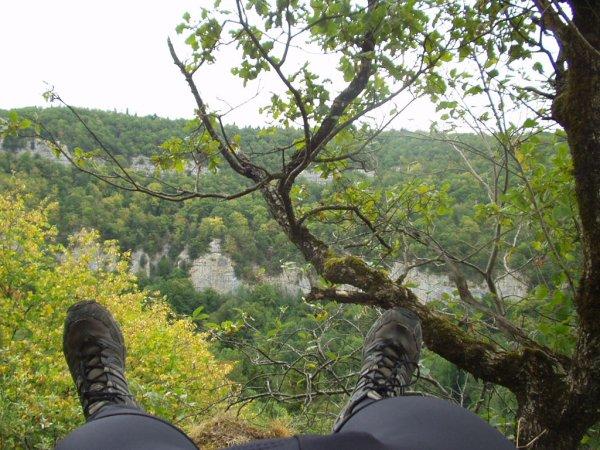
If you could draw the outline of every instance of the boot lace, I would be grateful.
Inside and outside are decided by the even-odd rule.
[[[122,369],[114,362],[115,358],[111,353],[117,352],[120,350],[109,342],[99,340],[94,343],[93,347],[87,349],[87,355],[81,359],[83,378],[79,380],[78,384],[84,388],[81,391],[86,409],[91,413],[98,409],[104,404],[110,402],[118,402],[123,403],[133,396],[127,390],[127,383],[123,375]]]
[[[405,390],[416,383],[420,377],[420,374],[418,362],[409,360],[405,355],[405,351],[399,346],[387,341],[382,341],[375,344],[370,351],[370,365],[361,375],[364,381],[366,388],[375,392],[384,398],[389,397],[396,396],[404,394]],[[393,351],[395,355],[389,355]]]

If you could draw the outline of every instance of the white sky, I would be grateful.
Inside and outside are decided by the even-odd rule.
[[[0,71],[0,108],[7,108],[34,105],[46,105],[41,95],[46,89],[44,82],[54,85],[58,93],[68,102],[81,106],[124,111],[128,107],[133,112],[173,117],[190,117],[193,111],[192,103],[186,87],[171,60],[166,45],[166,37],[175,35],[174,29],[184,11],[199,3],[181,0],[160,1],[156,0],[104,0],[100,2],[69,0],[28,0],[18,1],[0,0],[0,54],[3,62]]]
[[[47,106],[41,95],[50,84],[65,101],[76,106],[135,113],[142,115],[155,114],[169,118],[192,117],[194,104],[185,81],[172,62],[166,44],[166,37],[171,35],[182,58],[187,52],[182,38],[173,31],[185,11],[195,12],[199,6],[210,6],[211,0],[119,0],[104,0],[100,2],[69,0],[0,0],[0,108],[5,109],[32,105]],[[228,73],[231,65],[224,59],[219,66],[209,68],[198,74],[197,82],[203,96],[212,106],[217,104],[217,98],[227,99],[232,105],[254,96],[258,86],[244,87]],[[263,81],[261,88],[264,95],[248,106],[232,113],[226,121],[244,125],[264,125],[255,110],[267,99],[269,92]],[[403,116],[394,126],[426,129],[432,114],[432,107],[423,102]]]

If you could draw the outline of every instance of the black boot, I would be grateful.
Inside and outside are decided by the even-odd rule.
[[[74,305],[69,308],[65,322],[63,340],[63,350],[71,374],[76,386],[85,417],[88,421],[105,406],[122,406],[139,409],[130,393],[125,376],[125,348],[123,336],[117,323],[107,309],[93,301],[84,301]]]
[[[365,339],[363,351],[363,364],[357,385],[347,405],[343,408],[334,425],[333,429],[336,433],[351,416],[372,402],[380,399],[399,396],[404,394],[406,387],[410,386],[413,374],[418,367],[422,340],[422,334],[420,322],[416,314],[403,308],[398,308],[394,310],[388,310],[374,323]]]

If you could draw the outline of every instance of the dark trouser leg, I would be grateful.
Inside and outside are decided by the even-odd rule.
[[[342,427],[338,434],[350,432],[368,432],[388,449],[450,450],[504,450],[515,449],[514,445],[500,433],[470,411],[437,398],[416,396],[404,396],[375,401],[354,414]]]
[[[180,430],[167,422],[136,409],[112,406],[106,406],[93,419],[71,433],[63,440],[58,443],[56,450],[193,450],[198,450],[191,440]]]
[[[514,450],[515,448],[507,439],[481,419],[467,410],[436,398],[416,396],[404,396],[374,401],[351,416],[338,432],[328,436],[299,436],[293,439],[278,441],[261,441],[240,446],[235,448],[241,450],[268,449],[273,450],[462,450]]]

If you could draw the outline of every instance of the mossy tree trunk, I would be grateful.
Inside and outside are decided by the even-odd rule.
[[[576,194],[582,226],[583,270],[575,300],[579,323],[576,350],[564,379],[564,387],[556,389],[551,384],[539,386],[543,393],[555,394],[556,407],[543,411],[542,407],[553,402],[535,402],[541,395],[530,395],[524,404],[522,413],[526,423],[526,437],[532,439],[547,430],[539,439],[539,448],[576,448],[583,433],[600,418],[600,0],[574,0],[568,2],[572,12],[572,21],[566,19],[559,6],[549,2],[537,2],[547,29],[552,31],[561,49],[565,64],[557,78],[556,95],[552,107],[553,116],[565,129],[573,159]],[[537,418],[544,415],[548,416],[542,421]]]

